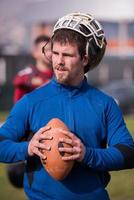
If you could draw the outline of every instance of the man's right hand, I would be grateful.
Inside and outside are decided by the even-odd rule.
[[[51,129],[50,127],[46,126],[41,128],[34,134],[34,135],[30,141],[28,147],[28,155],[31,156],[37,155],[38,156],[42,159],[46,159],[46,157],[42,152],[42,150],[47,150],[49,151],[51,147],[41,142],[43,140],[51,140],[52,138],[52,136],[50,136],[47,134],[42,134],[45,132]]]

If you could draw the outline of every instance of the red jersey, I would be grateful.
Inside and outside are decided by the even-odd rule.
[[[18,73],[15,77],[13,81],[14,89],[15,87],[14,94],[14,103],[20,99],[23,95],[30,92],[36,88],[39,87],[44,84],[48,83],[52,77],[53,73],[51,69],[46,70],[43,72],[39,71],[36,67],[32,66],[29,66],[24,69],[18,72]]]

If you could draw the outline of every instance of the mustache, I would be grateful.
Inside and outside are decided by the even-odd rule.
[[[56,64],[55,69],[65,71],[69,70],[65,67],[65,66],[61,64],[62,65],[57,65]]]

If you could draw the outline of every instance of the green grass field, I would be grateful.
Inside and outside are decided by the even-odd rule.
[[[112,200],[134,200],[134,169],[130,170],[125,170],[116,172],[112,172],[111,175],[112,176],[110,184],[109,184],[107,189],[108,189],[111,199]],[[0,164],[0,200],[9,200],[7,199],[14,200],[26,200],[25,194],[24,194],[23,190],[14,188],[8,181],[6,174],[6,165],[4,164]],[[134,138],[134,116],[128,116],[130,117],[124,117],[127,125]],[[5,120],[7,113],[1,113],[0,116],[0,120]]]

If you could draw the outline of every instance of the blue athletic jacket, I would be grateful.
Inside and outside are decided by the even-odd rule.
[[[60,84],[53,78],[50,83],[37,89],[26,95],[19,101],[16,104],[11,111],[6,121],[0,129],[0,162],[10,163],[23,160],[27,160],[25,176],[24,177],[24,189],[27,195],[30,200],[81,200],[93,200],[97,199],[102,200],[108,200],[109,198],[105,189],[110,179],[108,171],[117,170],[134,167],[134,142],[126,127],[120,110],[113,99],[87,83],[86,77],[78,87],[69,87]],[[42,127],[46,125],[51,118],[59,118],[68,126],[70,130],[80,138],[86,147],[86,153],[84,159],[80,164],[76,162],[70,174],[62,181],[56,181],[46,172],[37,156],[29,157],[28,154],[28,141],[21,141],[24,136],[30,132],[35,133]]]

